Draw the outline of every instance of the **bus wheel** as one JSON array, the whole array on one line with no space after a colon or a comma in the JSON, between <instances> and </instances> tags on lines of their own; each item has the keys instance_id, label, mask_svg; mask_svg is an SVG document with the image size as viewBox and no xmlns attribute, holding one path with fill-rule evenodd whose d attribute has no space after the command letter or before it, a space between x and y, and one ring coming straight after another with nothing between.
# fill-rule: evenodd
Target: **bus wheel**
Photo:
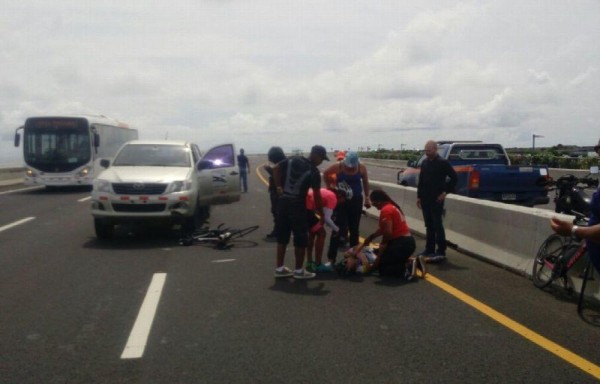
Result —
<instances>
[{"instance_id":1,"label":"bus wheel","mask_svg":"<svg viewBox=\"0 0 600 384\"><path fill-rule=\"evenodd\" d=\"M114 225L109 222L109 221L105 219L95 218L94 221L95 230L97 238L100 240L110 239L113 235L114 231Z\"/></svg>"}]
</instances>

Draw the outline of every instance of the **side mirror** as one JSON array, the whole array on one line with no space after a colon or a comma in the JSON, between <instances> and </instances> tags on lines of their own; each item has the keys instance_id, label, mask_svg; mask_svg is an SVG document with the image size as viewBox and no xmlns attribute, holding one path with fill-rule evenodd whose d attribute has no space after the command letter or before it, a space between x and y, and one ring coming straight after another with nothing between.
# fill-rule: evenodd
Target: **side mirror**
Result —
<instances>
[{"instance_id":1,"label":"side mirror","mask_svg":"<svg viewBox=\"0 0 600 384\"><path fill-rule=\"evenodd\" d=\"M20 143L20 134L16 133L15 136L14 141L14 145L15 147L19 147Z\"/></svg>"},{"instance_id":2,"label":"side mirror","mask_svg":"<svg viewBox=\"0 0 600 384\"><path fill-rule=\"evenodd\" d=\"M93 144L96 148L100 146L100 137L98 133L96 132L94 132L93 135Z\"/></svg>"},{"instance_id":3,"label":"side mirror","mask_svg":"<svg viewBox=\"0 0 600 384\"><path fill-rule=\"evenodd\" d=\"M597 166L594 166L590 167L590 173L593 174L598 174L599 172L599 167Z\"/></svg>"},{"instance_id":4,"label":"side mirror","mask_svg":"<svg viewBox=\"0 0 600 384\"><path fill-rule=\"evenodd\" d=\"M110 161L107 159L101 159L100 161L100 165L104 168L109 168L110 165Z\"/></svg>"},{"instance_id":5,"label":"side mirror","mask_svg":"<svg viewBox=\"0 0 600 384\"><path fill-rule=\"evenodd\" d=\"M416 161L414 160L410 160L407 162L407 166L413 168L416 166Z\"/></svg>"},{"instance_id":6,"label":"side mirror","mask_svg":"<svg viewBox=\"0 0 600 384\"><path fill-rule=\"evenodd\" d=\"M197 166L197 170L200 171L207 169L211 169L213 168L213 164L211 161L207 160L202 160L198 162Z\"/></svg>"}]
</instances>

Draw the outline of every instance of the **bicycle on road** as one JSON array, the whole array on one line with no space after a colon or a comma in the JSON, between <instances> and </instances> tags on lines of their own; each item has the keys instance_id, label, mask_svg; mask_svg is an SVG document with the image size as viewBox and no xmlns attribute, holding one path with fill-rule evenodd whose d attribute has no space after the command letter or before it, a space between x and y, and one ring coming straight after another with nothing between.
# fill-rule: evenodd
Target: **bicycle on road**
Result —
<instances>
[{"instance_id":1,"label":"bicycle on road","mask_svg":"<svg viewBox=\"0 0 600 384\"><path fill-rule=\"evenodd\" d=\"M216 249L223 250L229 249L235 246L238 247L245 247L256 246L258 243L248 240L242 240L241 238L257 230L260 226L256 225L239 229L224 227L224 224L220 224L217 228L211 229L209 227L205 227L186 236L180 239L180 244L185 246L198 245L211 246Z\"/></svg>"},{"instance_id":2,"label":"bicycle on road","mask_svg":"<svg viewBox=\"0 0 600 384\"><path fill-rule=\"evenodd\" d=\"M583 257L587 254L586 241L573 237L564 237L557 234L552 234L543 242L538 251L533 264L532 279L535 286L542 289L547 287L557 280L560 280L564 289L568 294L572 294L574 289L568 275L568 273L575 264ZM589 260L582 274L582 284L578 300L578 312L581 313L583 306L583 301L585 289L587 282L591 277L593 266ZM587 225L587 219L579 214L574 220L574 224L581 226Z\"/></svg>"}]
</instances>

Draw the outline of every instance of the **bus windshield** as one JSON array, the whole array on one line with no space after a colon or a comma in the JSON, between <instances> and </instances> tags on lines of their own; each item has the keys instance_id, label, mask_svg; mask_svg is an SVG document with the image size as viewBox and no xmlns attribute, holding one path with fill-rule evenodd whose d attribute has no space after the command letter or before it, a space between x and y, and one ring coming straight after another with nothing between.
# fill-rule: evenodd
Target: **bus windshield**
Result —
<instances>
[{"instance_id":1,"label":"bus windshield","mask_svg":"<svg viewBox=\"0 0 600 384\"><path fill-rule=\"evenodd\" d=\"M86 120L78 118L33 118L27 120L24 130L24 159L26 164L44 172L68 172L90 162L92 155L90 131Z\"/></svg>"}]
</instances>

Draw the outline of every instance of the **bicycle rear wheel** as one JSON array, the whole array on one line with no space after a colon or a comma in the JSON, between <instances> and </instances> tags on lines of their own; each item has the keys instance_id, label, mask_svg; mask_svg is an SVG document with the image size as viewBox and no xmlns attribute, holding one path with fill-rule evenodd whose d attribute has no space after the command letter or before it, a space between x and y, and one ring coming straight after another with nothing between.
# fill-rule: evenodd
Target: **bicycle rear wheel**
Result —
<instances>
[{"instance_id":1,"label":"bicycle rear wheel","mask_svg":"<svg viewBox=\"0 0 600 384\"><path fill-rule=\"evenodd\" d=\"M555 264L564 251L564 238L556 234L553 234L546 239L542 244L539 249L533 263L532 279L535 286L539 288L544 288L551 284L553 280L557 277L553 269Z\"/></svg>"},{"instance_id":2,"label":"bicycle rear wheel","mask_svg":"<svg viewBox=\"0 0 600 384\"><path fill-rule=\"evenodd\" d=\"M235 230L230 230L231 235L230 239L242 238L241 237L245 236L250 233L253 232L259 228L259 225L254 225L256 226L252 226L241 229Z\"/></svg>"}]
</instances>

